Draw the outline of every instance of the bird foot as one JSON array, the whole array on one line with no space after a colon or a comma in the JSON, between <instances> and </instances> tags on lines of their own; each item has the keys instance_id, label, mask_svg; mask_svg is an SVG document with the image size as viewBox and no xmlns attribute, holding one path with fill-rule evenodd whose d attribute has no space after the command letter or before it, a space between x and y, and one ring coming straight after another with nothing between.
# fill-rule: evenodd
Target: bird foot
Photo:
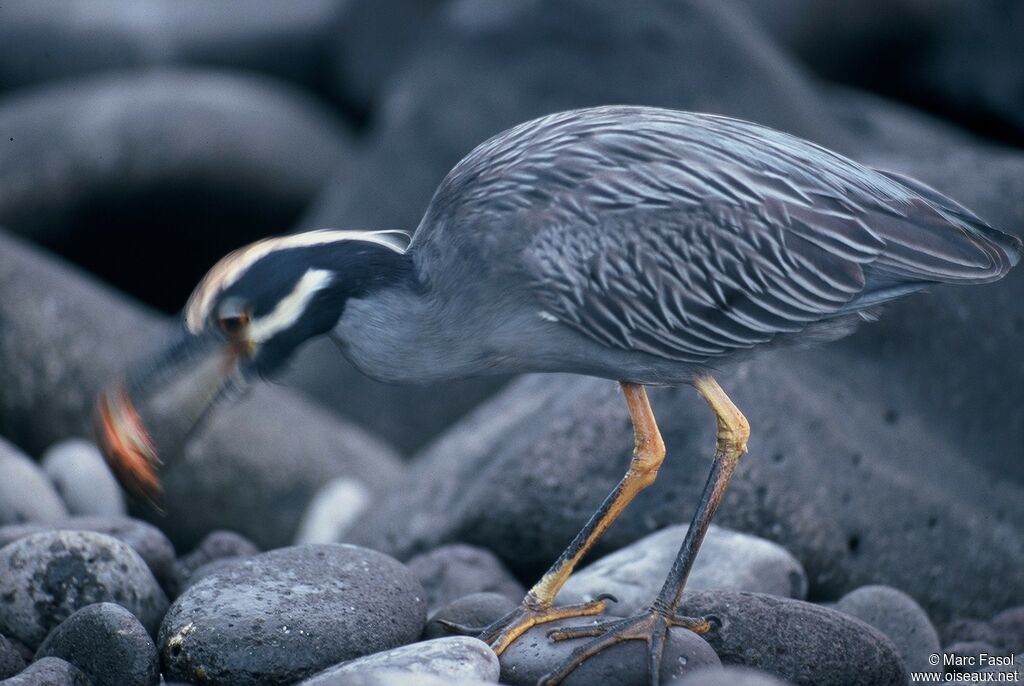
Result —
<instances>
[{"instance_id":1,"label":"bird foot","mask_svg":"<svg viewBox=\"0 0 1024 686\"><path fill-rule=\"evenodd\" d=\"M529 596L515 609L479 632L478 638L489 644L496 654L500 655L520 636L534 626L558 620L599 615L606 610L606 601L616 599L608 594L602 594L592 601L583 603L556 607L533 601ZM446 627L455 629L462 633L466 628L446 622Z\"/></svg>"},{"instance_id":2,"label":"bird foot","mask_svg":"<svg viewBox=\"0 0 1024 686\"><path fill-rule=\"evenodd\" d=\"M648 646L648 662L647 667L650 686L658 686L663 652L670 627L682 627L701 635L710 631L720 622L714 617L688 617L652 609L635 616L587 625L553 629L548 632L548 637L555 641L589 638L595 639L576 648L569 657L540 680L538 686L555 686L560 683L575 669L588 659L617 644L632 640L645 641Z\"/></svg>"}]
</instances>

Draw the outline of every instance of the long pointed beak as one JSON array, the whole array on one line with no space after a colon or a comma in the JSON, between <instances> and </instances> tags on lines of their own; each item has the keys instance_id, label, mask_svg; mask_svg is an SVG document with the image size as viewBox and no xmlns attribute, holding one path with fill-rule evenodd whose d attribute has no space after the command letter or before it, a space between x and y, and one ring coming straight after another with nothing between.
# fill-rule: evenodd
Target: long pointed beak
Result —
<instances>
[{"instance_id":1,"label":"long pointed beak","mask_svg":"<svg viewBox=\"0 0 1024 686\"><path fill-rule=\"evenodd\" d=\"M203 418L219 399L232 392L239 392L246 386L241 367L242 354L238 347L209 336L185 336L159 354L130 371L125 378L100 392L96 401L94 420L98 443L117 478L130 491L158 507L162 492L158 471L162 463L161 456L177 454Z\"/></svg>"}]
</instances>

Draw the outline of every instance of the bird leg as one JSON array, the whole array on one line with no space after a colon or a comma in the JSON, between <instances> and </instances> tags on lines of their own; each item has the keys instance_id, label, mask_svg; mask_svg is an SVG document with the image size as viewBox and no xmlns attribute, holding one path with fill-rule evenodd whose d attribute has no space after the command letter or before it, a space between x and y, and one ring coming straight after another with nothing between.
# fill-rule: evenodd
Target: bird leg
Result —
<instances>
[{"instance_id":1,"label":"bird leg","mask_svg":"<svg viewBox=\"0 0 1024 686\"><path fill-rule=\"evenodd\" d=\"M686 535L663 587L648 609L633 617L590 625L555 629L548 634L553 641L586 638L594 639L575 649L567 659L540 682L545 686L555 686L585 660L616 644L631 640L642 640L648 644L648 675L650 685L655 686L659 683L661 658L669 629L674 626L687 628L697 633L706 633L715 627L717 620L713 617L698 618L681 616L678 612L686 582L697 553L739 460L745 451L750 428L747 420L710 374L695 379L694 386L714 412L717 420L716 450L712 468Z\"/></svg>"},{"instance_id":2,"label":"bird leg","mask_svg":"<svg viewBox=\"0 0 1024 686\"><path fill-rule=\"evenodd\" d=\"M483 630L479 637L489 644L499 655L514 641L533 626L561 619L599 614L606 609L605 596L590 602L560 607L553 607L554 599L580 560L641 490L654 483L665 454L665 449L643 385L623 382L621 385L633 424L635 441L633 455L627 472L595 513L554 564L528 592L519 607Z\"/></svg>"}]
</instances>

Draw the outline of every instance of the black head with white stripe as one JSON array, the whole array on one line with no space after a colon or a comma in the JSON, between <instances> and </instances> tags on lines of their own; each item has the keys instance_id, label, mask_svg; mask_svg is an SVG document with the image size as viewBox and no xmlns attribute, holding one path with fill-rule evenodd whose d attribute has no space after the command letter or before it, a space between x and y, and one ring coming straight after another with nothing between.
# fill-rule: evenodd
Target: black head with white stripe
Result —
<instances>
[{"instance_id":1,"label":"black head with white stripe","mask_svg":"<svg viewBox=\"0 0 1024 686\"><path fill-rule=\"evenodd\" d=\"M124 383L101 395L97 414L98 434L111 461L123 479L153 499L160 491L154 468L158 462L157 450L176 449L219 397L232 390L242 389L253 376L265 377L280 369L304 342L331 331L340 318L349 299L362 297L374 290L413 278L411 264L404 250L409 238L401 232L370 232L322 230L263 240L229 254L211 269L195 289L184 310L181 336L158 356L133 370ZM149 428L159 429L161 436L150 436Z\"/></svg>"}]
</instances>

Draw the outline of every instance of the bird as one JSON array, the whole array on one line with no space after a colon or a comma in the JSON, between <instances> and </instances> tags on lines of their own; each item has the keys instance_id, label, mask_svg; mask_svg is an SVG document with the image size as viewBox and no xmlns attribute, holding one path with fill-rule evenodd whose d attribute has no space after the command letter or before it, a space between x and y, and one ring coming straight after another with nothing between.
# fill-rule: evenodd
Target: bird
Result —
<instances>
[{"instance_id":1,"label":"bird","mask_svg":"<svg viewBox=\"0 0 1024 686\"><path fill-rule=\"evenodd\" d=\"M716 441L709 475L675 562L656 599L636 616L554 629L551 640L584 639L542 682L556 685L585 660L622 641L646 641L648 679L655 685L668 630L678 625L703 634L716 629L716 617L682 617L679 610L688 574L728 484L747 449L750 425L713 375L720 366L767 349L835 340L876 316L885 303L937 284L984 284L1003 278L1024 253L1020 239L993 228L964 206L915 179L861 164L813 143L758 124L717 115L636 106L605 106L556 113L520 124L477 146L449 172L435 192L410 240L403 232L322 229L264 239L227 255L207 272L188 300L177 340L98 394L96 416L98 439L120 479L154 501L160 495L159 458L223 397L279 370L305 341L330 335L353 364L371 378L398 383L530 372L566 372L618 381L634 431L634 448L627 472L569 545L513 611L480 633L499 655L530 628L556 620L601 615L609 597L570 606L554 606L555 596L585 554L639 492L653 483L667 452L645 390L646 386L692 386L716 418ZM177 408L170 419L154 409L173 385Z\"/></svg>"}]
</instances>

